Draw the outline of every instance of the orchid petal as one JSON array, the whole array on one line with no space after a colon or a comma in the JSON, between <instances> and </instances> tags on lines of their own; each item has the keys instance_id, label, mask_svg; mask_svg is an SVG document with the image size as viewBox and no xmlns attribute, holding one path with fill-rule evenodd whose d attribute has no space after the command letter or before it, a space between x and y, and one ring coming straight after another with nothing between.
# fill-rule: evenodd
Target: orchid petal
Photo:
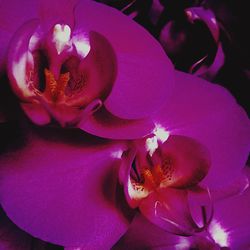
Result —
<instances>
[{"instance_id":1,"label":"orchid petal","mask_svg":"<svg viewBox=\"0 0 250 250\"><path fill-rule=\"evenodd\" d=\"M50 1L46 0L33 1L31 0L26 0L24 5L22 1L8 0L2 0L0 3L0 72L4 67L8 46L12 36L15 31L23 24L29 20L36 18L39 18L44 28L48 29L58 21L64 22L74 26L73 9L77 1L77 0ZM22 13L28 13L28 15L24 14Z\"/></svg>"},{"instance_id":2,"label":"orchid petal","mask_svg":"<svg viewBox=\"0 0 250 250\"><path fill-rule=\"evenodd\" d=\"M7 51L9 43L14 32L24 23L29 20L37 17L37 1L27 0L24 5L24 3L20 1L8 0L2 0L0 3L0 72L2 71L5 66L4 65L6 62ZM29 13L29 15L25 15L22 13Z\"/></svg>"},{"instance_id":3,"label":"orchid petal","mask_svg":"<svg viewBox=\"0 0 250 250\"><path fill-rule=\"evenodd\" d=\"M86 114L86 116L82 116L82 118L78 126L78 127L87 132L91 134L97 135L101 137L107 138L118 139L116 138L123 139L132 139L141 138L149 133L149 131L153 131L154 127L153 122L149 119L131 120L127 120L121 119L113 115L104 108L101 108L92 114Z\"/></svg>"},{"instance_id":4,"label":"orchid petal","mask_svg":"<svg viewBox=\"0 0 250 250\"><path fill-rule=\"evenodd\" d=\"M42 0L38 0L38 7L39 5L38 12L39 18L41 21L45 29L49 29L54 25L57 23L65 23L69 25L70 27L74 27L74 11L73 13L74 8L78 1L79 0L64 0L56 1Z\"/></svg>"},{"instance_id":5,"label":"orchid petal","mask_svg":"<svg viewBox=\"0 0 250 250\"><path fill-rule=\"evenodd\" d=\"M169 233L165 231L146 220L144 216L138 215L134 219L125 235L122 237L112 249L113 250L123 250L127 249L136 250L146 249L155 250L186 250L195 249L206 250L220 250L220 248L215 246L211 241L204 237L198 236L191 236L187 237L179 236Z\"/></svg>"},{"instance_id":6,"label":"orchid petal","mask_svg":"<svg viewBox=\"0 0 250 250\"><path fill-rule=\"evenodd\" d=\"M29 128L29 133L24 136L23 146L0 157L0 202L10 219L21 228L32 235L46 241L65 246L84 246L91 249L110 248L127 229L127 220L120 210L116 209L117 168L121 161L121 153L124 149L124 145L117 143L112 143L85 135L79 131L48 129L43 130L39 129L39 133Z\"/></svg>"},{"instance_id":7,"label":"orchid petal","mask_svg":"<svg viewBox=\"0 0 250 250\"><path fill-rule=\"evenodd\" d=\"M150 222L143 216L138 214L133 220L127 232L117 243L111 250L122 250L129 249L133 250L148 249L175 249L175 247L179 242L180 237L173 234L168 233Z\"/></svg>"},{"instance_id":8,"label":"orchid petal","mask_svg":"<svg viewBox=\"0 0 250 250\"><path fill-rule=\"evenodd\" d=\"M89 1L81 1L75 9L76 25L75 29L84 29L90 31L95 31L103 35L111 44L116 54L117 60L117 75L114 86L110 94L104 104L108 111L121 118L132 119L137 119L144 118L155 112L165 101L171 93L173 81L173 66L158 43L142 28L131 20L116 10L100 4Z\"/></svg>"},{"instance_id":9,"label":"orchid petal","mask_svg":"<svg viewBox=\"0 0 250 250\"><path fill-rule=\"evenodd\" d=\"M204 204L202 205L208 205L208 203L209 199L213 202L231 197L231 196L240 195L249 187L249 181L247 177L244 173L244 170L238 177L226 186L217 188L207 188L204 186L198 186L190 189L189 194L189 196L194 198L195 196L195 199L201 201L199 202ZM208 199L208 195L211 197Z\"/></svg>"},{"instance_id":10,"label":"orchid petal","mask_svg":"<svg viewBox=\"0 0 250 250\"><path fill-rule=\"evenodd\" d=\"M215 211L214 218L210 226L209 231L216 242L222 246L228 247L239 250L248 249L250 245L249 239L250 235L249 224L250 226L249 208L250 210L250 189L248 188L242 195L236 196L220 201L215 204ZM248 168L248 177L250 177L250 172ZM218 234L218 230L221 230L219 236Z\"/></svg>"},{"instance_id":11,"label":"orchid petal","mask_svg":"<svg viewBox=\"0 0 250 250\"><path fill-rule=\"evenodd\" d=\"M167 231L175 234L184 235L191 235L201 230L192 218L188 203L188 192L185 190L176 189L168 188L163 188L156 192L152 193L140 203L139 208L141 212L148 220Z\"/></svg>"},{"instance_id":12,"label":"orchid petal","mask_svg":"<svg viewBox=\"0 0 250 250\"><path fill-rule=\"evenodd\" d=\"M172 135L182 135L187 136L196 140L207 148L210 154L211 160L211 166L207 176L202 182L206 186L210 188L217 188L225 186L230 183L241 174L239 170L244 167L249 153L250 129L249 120L245 112L236 102L234 98L224 89L217 85L209 83L203 80L181 72L176 72L176 83L173 97L156 117L155 122L160 124L164 128Z\"/></svg>"},{"instance_id":13,"label":"orchid petal","mask_svg":"<svg viewBox=\"0 0 250 250\"><path fill-rule=\"evenodd\" d=\"M169 172L171 180L167 180L167 187L184 188L192 186L197 184L205 177L208 172L210 164L210 158L209 153L205 147L194 140L190 138L182 136L170 136L167 141L160 146L153 155L152 158L153 162L157 164L158 160L164 161L164 157L170 157L173 162L172 165L172 173Z\"/></svg>"}]
</instances>

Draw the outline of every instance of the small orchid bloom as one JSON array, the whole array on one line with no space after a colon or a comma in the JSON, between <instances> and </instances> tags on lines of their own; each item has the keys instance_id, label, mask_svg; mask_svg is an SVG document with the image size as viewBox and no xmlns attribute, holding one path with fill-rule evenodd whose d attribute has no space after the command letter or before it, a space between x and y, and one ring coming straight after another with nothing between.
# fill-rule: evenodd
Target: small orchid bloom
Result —
<instances>
[{"instance_id":1,"label":"small orchid bloom","mask_svg":"<svg viewBox=\"0 0 250 250\"><path fill-rule=\"evenodd\" d=\"M182 136L171 136L159 145L152 143L152 137L138 143L135 156L135 164L131 169L131 163L126 173L121 173L125 176L121 177L124 182L125 191L128 202L131 207L139 207L141 213L154 223L168 231L178 234L189 235L197 231L202 231L209 221L204 221L204 225L200 227L196 224L191 215L188 205L188 191L197 186L206 175L209 170L210 164L210 158L207 149L194 140L190 138Z\"/></svg>"},{"instance_id":2,"label":"small orchid bloom","mask_svg":"<svg viewBox=\"0 0 250 250\"><path fill-rule=\"evenodd\" d=\"M204 32L206 28L212 39L211 41L213 43L210 49L201 54L201 43L199 46L200 58L196 58L196 60L193 64L188 66L187 71L191 73L211 81L215 77L223 65L225 61L225 57L222 45L220 39L220 26L213 11L209 9L205 9L204 7L191 7L184 10L186 17L186 25L194 26L198 22L202 22L204 25ZM187 30L183 29L178 30L175 26L179 26L175 23L179 20L172 20L167 23L163 28L160 35L159 39L165 50L168 54L178 61L178 57L181 57L181 53L185 53L185 44L191 42L187 39L195 39L191 34L187 34L190 32L187 27Z\"/></svg>"},{"instance_id":3,"label":"small orchid bloom","mask_svg":"<svg viewBox=\"0 0 250 250\"><path fill-rule=\"evenodd\" d=\"M184 237L170 234L151 223L142 216L138 214L134 219L128 231L112 249L114 250L130 249L134 250L139 249L155 249L173 250L171 249L182 250L196 249L207 250L242 250L249 249L250 243L249 238L250 234L249 227L249 215L250 193L249 187L245 192L240 195L234 196L214 203L214 215L212 221L205 231L196 234L190 237Z\"/></svg>"},{"instance_id":4,"label":"small orchid bloom","mask_svg":"<svg viewBox=\"0 0 250 250\"><path fill-rule=\"evenodd\" d=\"M184 235L203 230L209 224L212 213L212 205L213 201L241 192L247 187L248 182L241 170L245 165L249 153L250 143L250 130L249 120L245 112L235 102L231 95L221 87L183 73L176 72L177 83L172 92L176 94L154 118L156 124L156 128L151 135L136 143L129 156L130 160L121 167L120 178L123 184L127 200L131 207L139 207L141 213L152 222L168 231ZM199 209L205 219L203 225L198 225L192 216L191 205L195 210ZM191 196L196 196L198 200L190 202ZM198 198L199 194L204 198Z\"/></svg>"},{"instance_id":5,"label":"small orchid bloom","mask_svg":"<svg viewBox=\"0 0 250 250\"><path fill-rule=\"evenodd\" d=\"M173 66L157 42L142 28L117 11L104 5L85 0L77 3L73 1L57 1L51 5L50 1L36 1L30 5L33 12L38 11L37 17L33 15L15 31L8 49L8 60L7 68L11 86L15 94L19 97L22 108L29 118L36 124L45 125L55 121L62 126L74 126L96 135L111 138L138 138L149 133L154 125L148 117L159 109L171 93L173 81ZM18 2L13 10L8 10L10 4L2 2L1 13L3 20L8 18L6 14L20 15L22 8ZM62 15L64 8L67 8L67 15ZM10 38L6 36L5 44L9 43Z\"/></svg>"}]
</instances>

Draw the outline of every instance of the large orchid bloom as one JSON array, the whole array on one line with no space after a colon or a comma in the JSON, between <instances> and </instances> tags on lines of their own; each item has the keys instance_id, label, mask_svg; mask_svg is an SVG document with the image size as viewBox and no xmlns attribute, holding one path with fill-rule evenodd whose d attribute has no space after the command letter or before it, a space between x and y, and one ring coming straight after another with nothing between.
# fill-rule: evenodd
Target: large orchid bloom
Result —
<instances>
[{"instance_id":1,"label":"large orchid bloom","mask_svg":"<svg viewBox=\"0 0 250 250\"><path fill-rule=\"evenodd\" d=\"M128 18L111 8L87 0L76 3L69 1L52 3L47 1L27 3L30 13L27 18L23 14L25 6L15 1L0 1L1 23L2 54L1 67L6 67L12 90L16 94L25 113L35 125L31 125L22 115L14 127L18 137L9 139L4 145L0 159L0 202L7 215L17 226L37 238L67 247L90 249L110 249L127 230L131 216L132 208L139 207L142 214L159 227L177 234L192 234L204 230L211 220L212 213L205 208L214 200L244 190L248 182L242 172L249 151L250 131L249 121L244 111L227 91L220 87L184 73L176 71L158 44L150 35ZM200 226L191 212L191 205L203 213L204 223ZM102 137L120 139L113 141L88 135L86 132ZM11 14L17 21L8 26L8 18ZM133 141L122 141L122 139L137 139ZM56 127L54 121L62 125ZM53 126L37 127L48 124Z\"/></svg>"},{"instance_id":2,"label":"large orchid bloom","mask_svg":"<svg viewBox=\"0 0 250 250\"><path fill-rule=\"evenodd\" d=\"M206 250L242 250L249 249L250 244L249 239L250 234L249 225L249 215L250 193L249 187L243 194L219 201L214 204L214 216L209 226L202 232L190 237L182 237L170 234L147 221L143 216L139 215L135 217L128 231L113 248L114 250L130 249L134 250L144 249L185 250L193 249Z\"/></svg>"},{"instance_id":3,"label":"large orchid bloom","mask_svg":"<svg viewBox=\"0 0 250 250\"><path fill-rule=\"evenodd\" d=\"M173 67L161 48L148 33L132 21L128 19L117 11L90 1L80 1L77 5L74 1L56 2L52 4L48 1L32 1L28 4L31 9L30 16L23 25L15 27L17 30L9 45L10 38L3 33L3 44L9 46L7 70L12 88L19 98L24 111L34 123L41 125L50 123L54 120L64 126L77 126L88 132L105 137L133 138L147 134L154 127L146 118L160 108L167 97L171 93L173 73ZM22 14L24 6L20 3L10 7L11 3L3 1L0 13L4 21L8 20L8 9L16 15L17 23L25 19ZM134 127L137 121L137 127L143 123L139 130ZM142 46L141 40L145 41Z\"/></svg>"}]
</instances>

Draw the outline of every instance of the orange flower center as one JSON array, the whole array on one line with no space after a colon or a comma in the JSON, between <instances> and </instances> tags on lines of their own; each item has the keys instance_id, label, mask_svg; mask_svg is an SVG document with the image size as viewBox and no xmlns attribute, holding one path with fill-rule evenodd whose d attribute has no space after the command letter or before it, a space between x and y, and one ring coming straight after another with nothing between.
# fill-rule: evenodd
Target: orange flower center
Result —
<instances>
[{"instance_id":1,"label":"orange flower center","mask_svg":"<svg viewBox=\"0 0 250 250\"><path fill-rule=\"evenodd\" d=\"M174 169L173 162L172 158L168 157L167 157L161 161L161 164L157 164L152 167L150 167L146 166L141 168L141 176L140 181L136 181L134 179L132 182L133 186L144 190L144 189L150 192L152 191L156 191L158 188L165 187L172 181L172 176Z\"/></svg>"},{"instance_id":2,"label":"orange flower center","mask_svg":"<svg viewBox=\"0 0 250 250\"><path fill-rule=\"evenodd\" d=\"M53 73L47 69L44 70L44 71L46 82L46 86L44 94L45 97L55 103L64 99L66 87L70 79L70 73L68 72L60 75L58 79L59 80L56 80Z\"/></svg>"}]
</instances>

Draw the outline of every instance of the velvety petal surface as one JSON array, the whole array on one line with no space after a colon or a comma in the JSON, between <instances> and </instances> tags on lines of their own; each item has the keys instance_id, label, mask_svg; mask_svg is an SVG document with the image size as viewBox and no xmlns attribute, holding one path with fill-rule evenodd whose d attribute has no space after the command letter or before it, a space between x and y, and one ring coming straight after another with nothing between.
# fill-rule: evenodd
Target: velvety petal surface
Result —
<instances>
[{"instance_id":1,"label":"velvety petal surface","mask_svg":"<svg viewBox=\"0 0 250 250\"><path fill-rule=\"evenodd\" d=\"M38 6L39 7L37 11L38 11L39 18L41 21L44 29L45 28L50 29L55 23L59 22L66 23L72 27L74 27L74 17L73 10L78 0L57 0L53 1L45 0L37 0Z\"/></svg>"},{"instance_id":2,"label":"velvety petal surface","mask_svg":"<svg viewBox=\"0 0 250 250\"><path fill-rule=\"evenodd\" d=\"M185 188L193 186L197 184L205 177L209 170L210 164L210 157L209 153L205 147L194 140L190 138L183 136L170 136L165 143L156 150L152 157L154 164L160 164L164 165L164 159L167 167L169 159L171 167L170 165L171 170L167 171L169 175L170 180L166 180L166 186L170 187L179 188Z\"/></svg>"},{"instance_id":3,"label":"velvety petal surface","mask_svg":"<svg viewBox=\"0 0 250 250\"><path fill-rule=\"evenodd\" d=\"M5 67L4 64L6 61L6 54L10 40L16 30L29 20L36 18L40 19L42 23L43 28L48 29L57 22L65 22L73 26L74 24L73 9L77 1L77 0L50 1L46 0L38 0L34 1L30 0L26 0L25 3L21 1L9 0L2 0L0 3L0 71Z\"/></svg>"},{"instance_id":4,"label":"velvety petal surface","mask_svg":"<svg viewBox=\"0 0 250 250\"><path fill-rule=\"evenodd\" d=\"M29 127L30 132L20 137L16 146L0 157L0 202L10 219L21 228L36 237L59 245L70 246L84 246L88 249L108 249L120 238L127 228L127 220L120 210L115 207L121 201L116 199L117 185L117 168L121 161L121 155L124 145L90 137L77 130L59 130L51 128L35 131Z\"/></svg>"},{"instance_id":5,"label":"velvety petal surface","mask_svg":"<svg viewBox=\"0 0 250 250\"><path fill-rule=\"evenodd\" d=\"M214 216L212 221L207 230L190 237L182 237L167 233L167 232L152 224L141 215L136 216L126 233L112 249L127 249L127 248L135 250L144 249L160 249L165 250L178 249L187 250L191 249L214 250L226 249L237 250L244 250L249 249L250 245L249 236L249 208L250 190L248 189L241 195L236 196L214 203Z\"/></svg>"},{"instance_id":6,"label":"velvety petal surface","mask_svg":"<svg viewBox=\"0 0 250 250\"><path fill-rule=\"evenodd\" d=\"M156 249L162 249L160 250L167 249L165 250L171 249L175 249L175 246L178 245L180 237L173 234L170 234L158 227L151 223L142 215L138 214L134 219L125 235L124 235L112 249L113 250L122 250L129 249L134 250L149 249L147 250Z\"/></svg>"},{"instance_id":7,"label":"velvety petal surface","mask_svg":"<svg viewBox=\"0 0 250 250\"><path fill-rule=\"evenodd\" d=\"M24 3L20 1L10 0L11 1L6 0L2 0L0 3L0 72L5 67L4 64L6 61L6 55L9 43L14 32L23 24L27 21L29 20L37 17L37 5L38 5L37 1L27 0L24 5ZM25 15L23 13L29 13Z\"/></svg>"},{"instance_id":8,"label":"velvety petal surface","mask_svg":"<svg viewBox=\"0 0 250 250\"><path fill-rule=\"evenodd\" d=\"M217 202L215 205L215 211L214 218L209 228L209 231L216 242L222 246L227 246L234 250L242 250L250 248L250 215L249 217L250 209L250 190L249 188L241 195L236 196ZM248 167L248 177L250 177L250 172Z\"/></svg>"},{"instance_id":9,"label":"velvety petal surface","mask_svg":"<svg viewBox=\"0 0 250 250\"><path fill-rule=\"evenodd\" d=\"M158 43L146 31L133 21L116 10L101 4L86 0L80 2L76 7L75 12L76 24L75 28L90 31L96 31L103 35L111 44L115 52L117 59L117 74L114 86L109 96L105 102L105 105L108 111L121 118L136 119L143 118L155 112L170 95L173 83L173 66Z\"/></svg>"},{"instance_id":10,"label":"velvety petal surface","mask_svg":"<svg viewBox=\"0 0 250 250\"><path fill-rule=\"evenodd\" d=\"M148 220L167 231L175 234L184 235L191 235L200 230L200 229L196 224L191 215L189 208L187 192L186 190L175 189L169 188L163 188L157 191L152 193L140 203L139 208L141 212Z\"/></svg>"},{"instance_id":11,"label":"velvety petal surface","mask_svg":"<svg viewBox=\"0 0 250 250\"><path fill-rule=\"evenodd\" d=\"M241 175L241 170L245 165L249 153L250 131L249 119L244 111L237 103L227 90L217 85L209 83L199 78L180 72L176 72L175 79L176 83L173 96L159 114L155 118L155 122L158 123L173 135L184 135L192 138L196 140L207 148L210 154L211 160L211 166L209 171L202 183L210 188L216 188L225 186L233 182L233 180Z\"/></svg>"},{"instance_id":12,"label":"velvety petal surface","mask_svg":"<svg viewBox=\"0 0 250 250\"><path fill-rule=\"evenodd\" d=\"M138 214L134 219L125 235L124 235L112 249L113 250L121 250L126 249L139 250L143 249L152 250L188 250L192 249L207 250L220 250L214 243L205 238L201 236L193 236L187 237L179 236L171 234L152 224L144 217Z\"/></svg>"},{"instance_id":13,"label":"velvety petal surface","mask_svg":"<svg viewBox=\"0 0 250 250\"><path fill-rule=\"evenodd\" d=\"M113 115L109 112L103 107L98 110L92 114L86 113L86 115L83 114L81 121L77 126L83 130L91 134L97 135L101 137L107 138L118 139L116 138L123 139L132 139L141 138L149 133L153 130L155 126L151 119L147 119L127 120L119 118Z\"/></svg>"}]
</instances>

